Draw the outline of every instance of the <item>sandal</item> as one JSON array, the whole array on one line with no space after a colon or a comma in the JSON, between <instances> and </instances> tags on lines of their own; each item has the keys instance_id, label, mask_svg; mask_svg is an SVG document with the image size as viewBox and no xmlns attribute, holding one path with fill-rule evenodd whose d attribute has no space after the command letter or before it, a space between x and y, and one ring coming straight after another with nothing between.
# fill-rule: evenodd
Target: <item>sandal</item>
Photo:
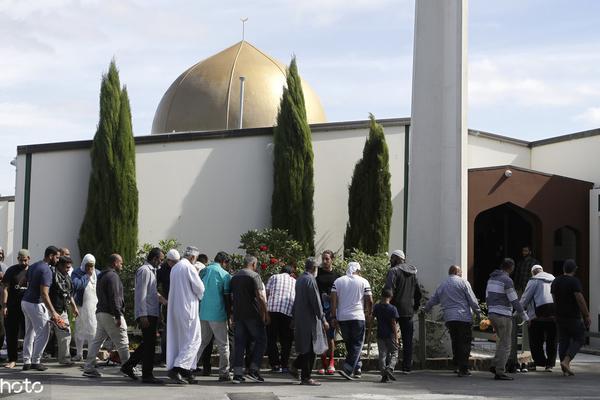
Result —
<instances>
[{"instance_id":1,"label":"sandal","mask_svg":"<svg viewBox=\"0 0 600 400\"><path fill-rule=\"evenodd\" d=\"M325 373L325 369L322 368L318 370L317 373L319 375L324 375Z\"/></svg>"},{"instance_id":2,"label":"sandal","mask_svg":"<svg viewBox=\"0 0 600 400\"><path fill-rule=\"evenodd\" d=\"M336 370L335 369L333 366L329 366L326 371L325 370L326 375L334 375Z\"/></svg>"}]
</instances>

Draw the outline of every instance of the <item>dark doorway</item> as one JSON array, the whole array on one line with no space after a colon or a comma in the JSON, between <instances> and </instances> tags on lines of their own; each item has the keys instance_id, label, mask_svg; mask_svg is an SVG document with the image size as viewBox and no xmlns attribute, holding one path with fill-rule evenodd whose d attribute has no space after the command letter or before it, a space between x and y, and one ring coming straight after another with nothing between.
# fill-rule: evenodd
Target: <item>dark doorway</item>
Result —
<instances>
[{"instance_id":1,"label":"dark doorway","mask_svg":"<svg viewBox=\"0 0 600 400\"><path fill-rule=\"evenodd\" d=\"M556 276L562 275L563 271L563 264L566 259L574 259L577 263L578 237L578 232L574 229L568 226L563 226L554 232L553 266L552 273Z\"/></svg>"},{"instance_id":2,"label":"dark doorway","mask_svg":"<svg viewBox=\"0 0 600 400\"><path fill-rule=\"evenodd\" d=\"M473 282L475 295L484 302L486 283L491 272L498 267L503 258L509 257L518 262L521 257L521 250L523 246L532 246L535 255L538 240L539 222L534 215L523 209L510 203L506 203L482 212L475 218L474 243L474 278Z\"/></svg>"}]
</instances>

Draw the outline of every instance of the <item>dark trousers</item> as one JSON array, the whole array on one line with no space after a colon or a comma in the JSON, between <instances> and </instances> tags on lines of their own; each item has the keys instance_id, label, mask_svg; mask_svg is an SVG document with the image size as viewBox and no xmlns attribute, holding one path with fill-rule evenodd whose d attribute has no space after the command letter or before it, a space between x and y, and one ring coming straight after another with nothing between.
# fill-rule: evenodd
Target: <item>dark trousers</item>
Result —
<instances>
[{"instance_id":1,"label":"dark trousers","mask_svg":"<svg viewBox=\"0 0 600 400\"><path fill-rule=\"evenodd\" d=\"M348 320L346 321L338 321L340 329L347 352L347 355L343 367L346 373L351 374L357 369L362 367L360 359L365 333L365 320Z\"/></svg>"},{"instance_id":2,"label":"dark trousers","mask_svg":"<svg viewBox=\"0 0 600 400\"><path fill-rule=\"evenodd\" d=\"M402 362L402 371L410 371L412 366L413 344L413 340L414 328L413 324L412 317L400 317L398 319L401 335L403 355Z\"/></svg>"},{"instance_id":3,"label":"dark trousers","mask_svg":"<svg viewBox=\"0 0 600 400\"><path fill-rule=\"evenodd\" d=\"M201 356L197 366L202 365L203 373L207 375L210 374L212 367L211 361L212 353L214 342L214 336L213 336L201 355Z\"/></svg>"},{"instance_id":4,"label":"dark trousers","mask_svg":"<svg viewBox=\"0 0 600 400\"><path fill-rule=\"evenodd\" d=\"M555 365L557 350L557 330L556 323L550 320L544 321L536 319L533 319L528 327L530 348L533 360L536 366L545 367L554 367ZM546 345L544 352L544 341Z\"/></svg>"},{"instance_id":5,"label":"dark trousers","mask_svg":"<svg viewBox=\"0 0 600 400\"><path fill-rule=\"evenodd\" d=\"M559 357L562 362L567 355L572 359L574 358L585 341L585 327L581 319L564 319L564 320L557 320L559 340Z\"/></svg>"},{"instance_id":6,"label":"dark trousers","mask_svg":"<svg viewBox=\"0 0 600 400\"><path fill-rule=\"evenodd\" d=\"M6 336L8 359L9 362L17 362L18 354L18 347L19 331L25 332L25 322L24 315L19 304L18 307L9 308L5 322L6 324Z\"/></svg>"},{"instance_id":7,"label":"dark trousers","mask_svg":"<svg viewBox=\"0 0 600 400\"><path fill-rule=\"evenodd\" d=\"M134 368L141 360L142 364L142 377L149 377L153 376L156 340L157 326L158 318L153 316L148 316L149 326L146 328L141 328L142 334L142 342L130 356L129 360L122 366L126 368Z\"/></svg>"},{"instance_id":8,"label":"dark trousers","mask_svg":"<svg viewBox=\"0 0 600 400\"><path fill-rule=\"evenodd\" d=\"M471 323L459 321L449 321L445 323L450 333L453 356L453 362L460 372L468 372L469 358L471 349L472 337Z\"/></svg>"},{"instance_id":9,"label":"dark trousers","mask_svg":"<svg viewBox=\"0 0 600 400\"><path fill-rule=\"evenodd\" d=\"M313 368L316 355L312 350L312 344L311 347L311 351L307 353L299 354L295 360L294 359L293 365L296 369L301 370L301 380L304 381L311 379L312 368Z\"/></svg>"},{"instance_id":10,"label":"dark trousers","mask_svg":"<svg viewBox=\"0 0 600 400\"><path fill-rule=\"evenodd\" d=\"M263 321L258 319L251 320L241 320L235 321L234 330L234 374L237 375L243 375L244 371L244 355L248 342L254 342L251 352L250 362L250 369L259 370L266 347L266 330Z\"/></svg>"},{"instance_id":11,"label":"dark trousers","mask_svg":"<svg viewBox=\"0 0 600 400\"><path fill-rule=\"evenodd\" d=\"M270 315L271 323L267 327L267 332L268 354L271 367L280 366L287 369L292 344L293 332L291 328L291 317L279 312L271 312ZM279 340L281 347L281 353L279 350L277 344Z\"/></svg>"}]
</instances>

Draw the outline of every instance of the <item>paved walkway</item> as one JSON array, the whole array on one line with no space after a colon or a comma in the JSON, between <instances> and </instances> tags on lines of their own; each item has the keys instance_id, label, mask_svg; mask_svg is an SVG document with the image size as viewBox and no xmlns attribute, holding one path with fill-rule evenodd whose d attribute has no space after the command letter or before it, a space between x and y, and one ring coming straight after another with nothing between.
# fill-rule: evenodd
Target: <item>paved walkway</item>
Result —
<instances>
[{"instance_id":1,"label":"paved walkway","mask_svg":"<svg viewBox=\"0 0 600 400\"><path fill-rule=\"evenodd\" d=\"M267 382L262 384L248 383L238 385L217 383L215 377L201 377L199 385L180 386L171 384L160 387L138 384L122 376L116 367L108 367L101 369L105 377L96 379L82 377L80 367L62 368L52 363L46 364L51 368L44 372L25 372L0 368L0 398L6 397L9 384L29 379L29 386L33 382L40 382L44 389L38 394L14 394L8 398L14 399L106 400L137 399L210 399L245 400L282 399L289 400L312 399L333 399L378 400L399 399L452 400L457 399L476 400L487 400L511 398L522 399L600 399L600 357L580 354L574 363L575 377L563 377L558 370L552 373L536 372L515 375L514 382L494 381L489 372L474 372L471 378L459 378L447 371L417 371L408 376L397 375L397 382L380 385L378 374L366 373L360 381L349 382L338 376L323 377L321 387L308 387L295 384L287 375L263 373ZM165 377L166 372L159 368L156 372L159 377ZM35 388L40 389L39 383Z\"/></svg>"}]
</instances>

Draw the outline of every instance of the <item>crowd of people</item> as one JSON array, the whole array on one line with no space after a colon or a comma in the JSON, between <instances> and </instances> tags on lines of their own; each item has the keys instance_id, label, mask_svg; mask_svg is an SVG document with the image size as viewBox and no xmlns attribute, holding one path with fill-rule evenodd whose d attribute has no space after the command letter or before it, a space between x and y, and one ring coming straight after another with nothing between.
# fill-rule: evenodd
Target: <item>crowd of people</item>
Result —
<instances>
[{"instance_id":1,"label":"crowd of people","mask_svg":"<svg viewBox=\"0 0 600 400\"><path fill-rule=\"evenodd\" d=\"M120 277L124 259L118 254L111 254L101 272L96 266L96 258L90 254L85 255L79 267L73 269L69 250L48 246L43 259L31 265L27 249L19 250L17 264L9 268L0 264L3 289L0 334L6 332L7 368L15 368L18 360L19 331L23 332L22 370L47 370L41 361L51 334L55 337L58 364L69 366L83 360L83 376L101 378L96 356L103 347L112 350L123 374L147 384L165 384L155 376L157 334L160 330L162 354L170 381L179 384L197 383L197 373L210 374L210 361L213 345L217 346L219 382L265 382L260 372L263 357L266 353L273 372L288 373L305 385L320 386L313 376L314 361L318 357L317 375L338 374L351 381L362 376L361 355L369 323L375 320L381 382L397 380L394 374L401 346L402 358L399 373L409 374L412 368L414 315L419 309L428 313L439 303L451 339L454 364L459 377L468 376L474 317L480 318L481 310L469 283L456 265L451 266L447 277L424 306L416 268L408 263L403 251L395 250L390 257L390 266L379 301L375 305L370 283L361 275L361 264L348 262L345 274L339 274L333 269L334 253L328 249L322 253L320 266L313 257L305 260L303 273L297 276L292 266L285 266L264 284L257 272L257 258L251 255L244 256L242 269L230 271L231 257L220 251L211 263L196 247L188 246L182 254L173 248L165 254L158 248L152 248L135 274L134 321L141 331L141 340L131 353L128 326L125 317L124 287ZM506 259L489 277L486 292L488 315L497 337L496 352L491 370L496 380L512 380L505 370L512 345L514 311L528 324L532 356L536 366L551 371L555 364L557 343L561 369L565 375L574 375L570 364L584 341L585 330L591 322L580 282L574 275L577 267L572 259L564 263L564 275L555 279L537 263L530 268L531 278L524 278L523 290L517 290L511 278L515 265L512 259ZM347 352L342 364L336 371L334 353L337 333L341 336ZM73 336L77 351L71 357L70 344ZM293 343L297 357L290 363ZM0 248L0 263L5 257Z\"/></svg>"}]
</instances>

